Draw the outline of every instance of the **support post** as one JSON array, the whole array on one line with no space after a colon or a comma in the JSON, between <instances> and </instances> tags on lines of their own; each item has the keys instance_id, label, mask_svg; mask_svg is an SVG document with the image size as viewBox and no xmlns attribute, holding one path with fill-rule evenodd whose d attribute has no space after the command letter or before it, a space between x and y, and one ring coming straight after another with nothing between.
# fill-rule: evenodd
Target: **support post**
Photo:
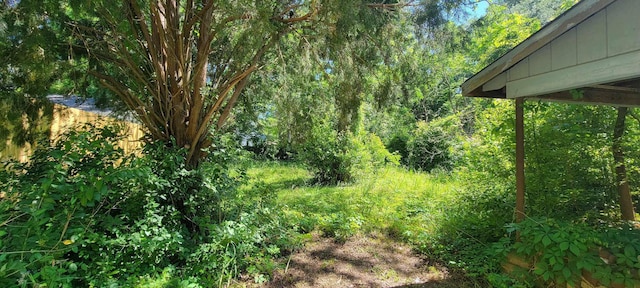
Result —
<instances>
[{"instance_id":1,"label":"support post","mask_svg":"<svg viewBox=\"0 0 640 288\"><path fill-rule=\"evenodd\" d=\"M628 107L617 107L617 119L614 128L613 139L613 143L612 147L615 167L616 181L620 198L619 200L622 220L635 221L635 213L629 185L627 177L624 155L624 151L622 143L625 130L625 119L628 112Z\"/></svg>"},{"instance_id":2,"label":"support post","mask_svg":"<svg viewBox=\"0 0 640 288\"><path fill-rule=\"evenodd\" d=\"M523 109L524 103L524 98L516 98L515 102L516 118L515 128L516 140L516 203L515 212L516 224L524 220L525 214L525 162L524 119L524 113Z\"/></svg>"}]
</instances>

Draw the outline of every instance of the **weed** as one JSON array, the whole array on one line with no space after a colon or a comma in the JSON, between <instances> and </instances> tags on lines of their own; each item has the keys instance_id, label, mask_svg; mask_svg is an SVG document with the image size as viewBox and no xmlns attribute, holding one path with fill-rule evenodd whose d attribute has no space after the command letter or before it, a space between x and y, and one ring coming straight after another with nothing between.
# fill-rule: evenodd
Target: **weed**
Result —
<instances>
[{"instance_id":1,"label":"weed","mask_svg":"<svg viewBox=\"0 0 640 288\"><path fill-rule=\"evenodd\" d=\"M295 225L289 225L290 215L283 213L268 189L239 189L244 173L228 164L229 153L210 153L212 161L195 170L185 169L184 151L160 145L148 145L140 157L124 157L123 152L115 144L121 135L117 127L109 126L98 129L90 125L83 129L70 131L55 143L43 143L27 163L8 163L0 173L0 286L7 287L53 286L198 287L195 283L208 287L225 284L242 273L250 273L258 282L267 280L276 266L275 259L294 250L300 241Z\"/></svg>"},{"instance_id":2,"label":"weed","mask_svg":"<svg viewBox=\"0 0 640 288\"><path fill-rule=\"evenodd\" d=\"M521 280L537 283L542 286L549 283L575 286L580 283L583 273L591 273L593 278L605 286L620 285L627 287L637 287L640 283L640 279L637 274L640 264L638 256L640 249L639 230L627 224L595 228L582 224L556 220L548 218L529 218L518 224L508 225L508 232L520 231L520 241L513 242L508 238L504 238L492 249L496 254L504 256L510 252L523 257L533 268L533 274L521 274Z\"/></svg>"}]
</instances>

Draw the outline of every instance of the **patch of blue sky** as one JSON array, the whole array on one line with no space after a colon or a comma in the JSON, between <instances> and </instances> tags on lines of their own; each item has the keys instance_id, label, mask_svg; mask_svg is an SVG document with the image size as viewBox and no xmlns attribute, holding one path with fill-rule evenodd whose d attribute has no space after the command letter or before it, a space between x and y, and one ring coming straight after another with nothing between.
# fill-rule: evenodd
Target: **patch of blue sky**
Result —
<instances>
[{"instance_id":1,"label":"patch of blue sky","mask_svg":"<svg viewBox=\"0 0 640 288\"><path fill-rule=\"evenodd\" d=\"M470 1L470 3L463 6L461 11L452 16L451 19L458 24L463 25L468 24L484 16L487 12L489 5L489 1L485 0L479 1Z\"/></svg>"}]
</instances>

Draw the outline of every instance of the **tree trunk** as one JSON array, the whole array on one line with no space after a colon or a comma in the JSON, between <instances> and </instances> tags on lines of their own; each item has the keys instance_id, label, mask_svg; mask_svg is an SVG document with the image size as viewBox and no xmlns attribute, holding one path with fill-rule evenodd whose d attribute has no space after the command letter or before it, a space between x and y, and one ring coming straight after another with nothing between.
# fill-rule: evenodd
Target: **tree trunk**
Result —
<instances>
[{"instance_id":1,"label":"tree trunk","mask_svg":"<svg viewBox=\"0 0 640 288\"><path fill-rule=\"evenodd\" d=\"M632 221L635 220L635 214L626 172L626 168L624 162L624 153L622 145L622 139L625 129L625 119L628 112L628 107L619 107L617 110L617 119L614 127L613 142L612 148L613 152L614 161L616 178L616 182L618 190L620 207L623 220L628 220Z\"/></svg>"},{"instance_id":2,"label":"tree trunk","mask_svg":"<svg viewBox=\"0 0 640 288\"><path fill-rule=\"evenodd\" d=\"M100 25L72 23L75 35L89 55L97 60L98 65L89 71L108 89L116 94L148 130L149 139L187 150L186 163L189 169L197 167L211 145L211 134L222 127L230 117L234 107L246 86L252 73L260 67L265 53L285 35L298 28L297 23L311 22L318 11L314 0L309 5L293 4L286 6L281 14L264 15L249 1L241 1L244 8L232 9L213 0L122 0L121 4L105 5L96 14L100 16ZM307 11L297 17L283 17L292 10ZM269 25L271 29L241 28Z\"/></svg>"}]
</instances>

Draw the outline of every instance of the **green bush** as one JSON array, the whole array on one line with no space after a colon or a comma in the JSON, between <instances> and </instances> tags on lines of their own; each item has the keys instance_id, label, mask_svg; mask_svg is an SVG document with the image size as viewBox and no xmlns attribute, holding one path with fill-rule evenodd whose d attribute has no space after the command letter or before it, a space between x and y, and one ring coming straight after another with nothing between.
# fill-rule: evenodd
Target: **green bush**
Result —
<instances>
[{"instance_id":1,"label":"green bush","mask_svg":"<svg viewBox=\"0 0 640 288\"><path fill-rule=\"evenodd\" d=\"M395 153L400 156L400 162L404 165L408 165L408 158L409 154L408 147L408 142L410 138L409 134L403 133L395 133L388 142L386 146L389 152Z\"/></svg>"},{"instance_id":2,"label":"green bush","mask_svg":"<svg viewBox=\"0 0 640 288\"><path fill-rule=\"evenodd\" d=\"M293 250L297 240L294 228L286 222L273 201L264 200L266 191L260 191L261 195L236 194L244 174L231 168L231 156L220 145L216 151L210 151L210 161L193 170L186 169L183 150L171 148L159 143L148 145L140 157L127 156L115 145L123 131L114 125L98 129L89 125L82 129L68 132L54 143L43 143L27 163L7 163L0 174L0 287L21 286L132 286L165 282L184 287L194 287L193 282L213 283L207 273L232 277L250 270L266 279L273 268L274 258ZM218 247L211 251L223 251L228 258L198 252L209 246Z\"/></svg>"},{"instance_id":3,"label":"green bush","mask_svg":"<svg viewBox=\"0 0 640 288\"><path fill-rule=\"evenodd\" d=\"M372 171L381 167L387 164L397 165L399 162L399 156L388 152L379 137L375 135L361 131L355 135L350 132L338 132L328 127L319 125L311 131L312 137L302 147L301 158L313 171L316 182L322 184L334 184L352 181L364 175L370 175Z\"/></svg>"},{"instance_id":4,"label":"green bush","mask_svg":"<svg viewBox=\"0 0 640 288\"><path fill-rule=\"evenodd\" d=\"M454 115L448 117L436 120L429 123L425 122L418 122L416 128L407 142L406 147L408 153L407 160L409 167L427 172L437 168L448 170L451 169L456 156L455 146L458 144L458 137L461 133L456 116Z\"/></svg>"},{"instance_id":5,"label":"green bush","mask_svg":"<svg viewBox=\"0 0 640 288\"><path fill-rule=\"evenodd\" d=\"M123 151L114 144L122 135L120 127L110 126L98 130L88 124L83 130L70 131L53 144L43 143L26 164L10 163L2 172L0 190L5 196L0 233L2 241L0 279L2 286L24 285L29 286L39 285L58 286L78 285L101 274L100 266L95 264L98 255L88 255L87 252L97 250L96 245L101 245L110 238L119 237L110 228L128 224L132 226L144 216L143 209L138 209L125 224L117 216L127 198L140 192L141 185L138 181L144 173L127 165L119 166L118 161L129 163L130 158L124 158ZM105 250L119 251L114 245Z\"/></svg>"},{"instance_id":6,"label":"green bush","mask_svg":"<svg viewBox=\"0 0 640 288\"><path fill-rule=\"evenodd\" d=\"M354 164L355 159L351 158L348 152L353 149L352 144L349 138L349 133L344 132L340 133L327 127L314 127L312 131L312 138L303 144L300 155L303 161L310 167L314 174L315 182L322 184L334 184L351 181L353 177L351 169Z\"/></svg>"},{"instance_id":7,"label":"green bush","mask_svg":"<svg viewBox=\"0 0 640 288\"><path fill-rule=\"evenodd\" d=\"M239 218L233 221L229 220L212 226L213 232L209 241L198 246L188 259L188 265L189 273L198 277L208 287L224 285L242 272L246 272L258 282L268 281L276 267L275 259L285 253L290 253L299 245L297 233L281 214L270 208L264 208L242 213Z\"/></svg>"},{"instance_id":8,"label":"green bush","mask_svg":"<svg viewBox=\"0 0 640 288\"><path fill-rule=\"evenodd\" d=\"M465 271L468 276L481 277L500 271L500 261L486 249L490 243L498 242L504 234L504 226L512 221L513 210L515 199L511 189L496 189L475 190L467 186L457 192L458 194L447 202L431 208L447 212L433 224L433 231L423 231L409 239L421 253L428 255Z\"/></svg>"},{"instance_id":9,"label":"green bush","mask_svg":"<svg viewBox=\"0 0 640 288\"><path fill-rule=\"evenodd\" d=\"M522 257L534 267L533 273L526 271L514 275L517 279L542 286L553 284L569 285L574 286L580 282L584 271L588 272L605 287L615 284L627 287L638 287L640 280L636 272L640 269L640 260L638 256L640 252L640 231L627 223L599 228L590 227L584 224L556 220L549 218L529 218L522 222L508 226L508 232L512 233L518 231L520 235L520 241L513 241L513 238L504 238L492 249L496 255L506 256L510 252ZM606 251L609 256L605 257L602 251Z\"/></svg>"},{"instance_id":10,"label":"green bush","mask_svg":"<svg viewBox=\"0 0 640 288\"><path fill-rule=\"evenodd\" d=\"M250 185L244 185L239 189L234 189L232 193L217 194L215 211L221 221L210 222L207 226L208 233L207 240L197 246L188 258L186 267L188 275L193 275L207 287L212 287L227 284L235 277L241 273L252 276L256 282L263 282L269 280L276 266L275 259L283 255L290 253L301 244L296 225L289 214L277 204L277 196L270 188L259 181ZM205 167L206 174L216 172Z\"/></svg>"}]
</instances>

